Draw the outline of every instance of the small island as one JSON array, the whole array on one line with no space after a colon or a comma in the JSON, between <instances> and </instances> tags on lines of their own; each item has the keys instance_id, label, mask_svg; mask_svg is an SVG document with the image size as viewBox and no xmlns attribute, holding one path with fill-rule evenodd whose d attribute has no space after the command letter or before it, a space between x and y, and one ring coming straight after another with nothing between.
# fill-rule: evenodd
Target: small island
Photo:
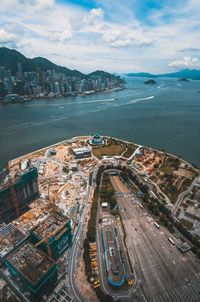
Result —
<instances>
[{"instance_id":1,"label":"small island","mask_svg":"<svg viewBox=\"0 0 200 302\"><path fill-rule=\"evenodd\" d=\"M181 78L179 79L178 80L178 81L187 82L188 82L190 81L186 78Z\"/></svg>"},{"instance_id":2,"label":"small island","mask_svg":"<svg viewBox=\"0 0 200 302\"><path fill-rule=\"evenodd\" d=\"M151 79L146 81L145 80L144 84L153 85L157 84L157 82L155 80Z\"/></svg>"}]
</instances>

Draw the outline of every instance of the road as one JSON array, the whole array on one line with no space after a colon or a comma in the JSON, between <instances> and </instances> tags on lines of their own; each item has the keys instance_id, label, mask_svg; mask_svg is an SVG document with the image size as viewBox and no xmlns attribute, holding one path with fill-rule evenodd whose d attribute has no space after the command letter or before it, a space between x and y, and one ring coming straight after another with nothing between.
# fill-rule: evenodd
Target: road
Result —
<instances>
[{"instance_id":1,"label":"road","mask_svg":"<svg viewBox=\"0 0 200 302\"><path fill-rule=\"evenodd\" d=\"M85 204L84 209L82 213L78 228L76 233L74 236L73 242L71 250L71 253L69 261L69 274L66 275L66 282L70 287L69 286L69 291L72 296L74 300L73 301L83 302L84 300L79 290L76 285L77 284L76 277L76 271L77 265L80 255L78 255L80 251L80 246L83 242L82 243L84 236L83 237L84 229L84 221L86 216L88 200L90 195L90 188L89 183L86 190L85 200Z\"/></svg>"},{"instance_id":2,"label":"road","mask_svg":"<svg viewBox=\"0 0 200 302\"><path fill-rule=\"evenodd\" d=\"M172 236L165 228L161 227L158 229L154 224L154 222L145 209L140 208L135 197L122 182L118 176L112 176L111 179L116 192L117 200L122 219L125 227L127 245L130 257L136 273L137 279L140 284L140 294L143 298L143 301L154 302L195 302L200 301L200 261L190 252L184 255L180 254L176 247L169 242L168 237L172 237L175 242L176 240Z\"/></svg>"}]
</instances>

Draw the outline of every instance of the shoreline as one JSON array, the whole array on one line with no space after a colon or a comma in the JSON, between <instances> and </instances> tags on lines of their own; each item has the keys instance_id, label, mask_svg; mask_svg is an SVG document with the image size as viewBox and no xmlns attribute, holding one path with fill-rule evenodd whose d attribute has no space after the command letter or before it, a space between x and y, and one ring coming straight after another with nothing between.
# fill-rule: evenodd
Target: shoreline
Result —
<instances>
[{"instance_id":1,"label":"shoreline","mask_svg":"<svg viewBox=\"0 0 200 302\"><path fill-rule=\"evenodd\" d=\"M101 91L95 91L83 92L81 93L77 92L61 95L56 95L48 96L50 95L44 96L19 96L19 99L14 100L10 100L6 101L4 98L0 99L0 102L3 104L17 103L21 103L33 101L44 99L54 99L61 98L76 97L81 96L81 97L93 95L103 94L115 92L126 89L126 86L121 86L110 89ZM23 99L20 99L21 98Z\"/></svg>"},{"instance_id":2,"label":"shoreline","mask_svg":"<svg viewBox=\"0 0 200 302\"><path fill-rule=\"evenodd\" d=\"M34 150L34 151L24 154L18 157L12 159L7 162L7 163L12 164L13 161L20 160L18 161L25 159L27 156L32 155L35 153L37 153L53 148L62 144L68 144L72 143L81 138L84 139L88 139L92 136L90 135L82 135L84 136L79 135L81 136L76 136L69 139L66 139L62 141L60 141L51 145L46 146L42 148ZM157 149L144 145L139 145L140 147L143 148L147 148L153 151L160 152L162 153L178 159L189 165L194 169L199 171L199 167L198 167L179 156L172 154L168 152ZM130 144L134 144L138 145L137 143L136 142L132 142L125 140L120 139L115 137L109 136L101 136L105 139L109 139L110 138L122 143ZM3 168L0 172L4 171L5 168Z\"/></svg>"}]
</instances>

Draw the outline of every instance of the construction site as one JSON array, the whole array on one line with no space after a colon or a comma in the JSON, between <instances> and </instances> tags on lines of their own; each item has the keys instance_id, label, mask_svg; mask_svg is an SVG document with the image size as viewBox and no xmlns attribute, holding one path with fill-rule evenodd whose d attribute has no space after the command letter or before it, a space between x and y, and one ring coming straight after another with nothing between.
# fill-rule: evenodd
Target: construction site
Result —
<instances>
[{"instance_id":1,"label":"construction site","mask_svg":"<svg viewBox=\"0 0 200 302\"><path fill-rule=\"evenodd\" d=\"M72 245L73 234L76 229L84 207L84 200L86 188L90 172L88 169L96 165L96 161L90 153L86 159L81 157L77 160L73 150L84 148L89 137L82 139L78 138L71 142L64 142L32 153L10 161L7 165L6 174L0 186L0 248L1 270L9 284L14 283L16 287L31 301L46 301L47 297L50 297L54 287L58 280L62 279L65 273L66 258L68 248Z\"/></svg>"},{"instance_id":2,"label":"construction site","mask_svg":"<svg viewBox=\"0 0 200 302\"><path fill-rule=\"evenodd\" d=\"M116 207L111 201L111 198L101 200L101 204L98 215L99 222L97 229L98 241L89 243L89 255L91 262L92 277L89 284L85 275L84 263L81 257L74 259L81 269L79 274L72 262L71 250L75 256L74 245L77 250L77 254L81 255L84 247L81 233L86 231L87 224L91 209L96 174L99 167L109 161L111 165L126 164L135 171L142 180L152 182L152 193L156 188L159 197L166 195L172 203L181 191L190 185L196 174L196 169L181 159L166 153L141 146L134 145L106 137L102 138L103 144L99 137L96 144L90 145L91 137L77 137L31 153L10 161L7 166L6 174L0 185L0 270L4 280L17 296L23 295L29 301L52 301L61 302L63 296L57 301L58 296L55 292L55 287L65 280L66 276L71 268L72 279L81 287L84 281L84 291L91 294L93 302L96 290L100 291L103 282L109 292L123 294L131 290L135 280L125 242L123 225ZM68 291L68 287L64 286L67 299L72 300L72 296ZM192 214L188 211L183 214L191 219ZM102 158L101 147L108 153ZM198 199L199 190L195 189L194 196Z\"/></svg>"}]
</instances>

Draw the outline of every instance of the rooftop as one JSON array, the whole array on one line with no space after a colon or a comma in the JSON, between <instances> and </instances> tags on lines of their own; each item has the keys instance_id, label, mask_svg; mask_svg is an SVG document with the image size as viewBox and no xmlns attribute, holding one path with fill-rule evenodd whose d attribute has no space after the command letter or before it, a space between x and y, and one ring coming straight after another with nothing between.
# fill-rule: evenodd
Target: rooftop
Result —
<instances>
[{"instance_id":1,"label":"rooftop","mask_svg":"<svg viewBox=\"0 0 200 302\"><path fill-rule=\"evenodd\" d=\"M17 228L12 224L11 223L0 229L0 258L2 258L3 257L27 237Z\"/></svg>"},{"instance_id":2,"label":"rooftop","mask_svg":"<svg viewBox=\"0 0 200 302\"><path fill-rule=\"evenodd\" d=\"M33 246L30 242L25 242L20 245L7 256L6 258L15 268L20 273L33 284L37 283L37 282L43 275L47 273L49 269L53 266L54 262L53 260L49 258L42 252L38 249Z\"/></svg>"},{"instance_id":3,"label":"rooftop","mask_svg":"<svg viewBox=\"0 0 200 302\"><path fill-rule=\"evenodd\" d=\"M104 232L106 248L106 252L108 261L108 275L109 279L113 282L117 284L120 284L124 278L125 273L124 270L119 253L117 243L116 241L117 239L115 232L115 230L111 225L107 225L105 226L104 227Z\"/></svg>"},{"instance_id":4,"label":"rooftop","mask_svg":"<svg viewBox=\"0 0 200 302\"><path fill-rule=\"evenodd\" d=\"M55 233L60 229L66 224L66 218L56 213L53 213L50 215L43 221L34 229L33 230L34 233L42 239L51 234L53 235Z\"/></svg>"},{"instance_id":5,"label":"rooftop","mask_svg":"<svg viewBox=\"0 0 200 302\"><path fill-rule=\"evenodd\" d=\"M28 167L24 170L19 170L19 169L18 165L16 168L10 169L10 171L9 175L6 176L0 185L0 191L6 189L10 186L9 180L9 176L10 178L11 176L13 184L14 183L18 183L16 182L22 181L21 180L26 182L33 178L37 178L37 169L34 167Z\"/></svg>"},{"instance_id":6,"label":"rooftop","mask_svg":"<svg viewBox=\"0 0 200 302\"><path fill-rule=\"evenodd\" d=\"M78 153L82 154L81 153L87 152L91 152L91 148L87 146L86 147L82 147L74 148L72 149L74 153L78 154L76 153Z\"/></svg>"}]
</instances>

